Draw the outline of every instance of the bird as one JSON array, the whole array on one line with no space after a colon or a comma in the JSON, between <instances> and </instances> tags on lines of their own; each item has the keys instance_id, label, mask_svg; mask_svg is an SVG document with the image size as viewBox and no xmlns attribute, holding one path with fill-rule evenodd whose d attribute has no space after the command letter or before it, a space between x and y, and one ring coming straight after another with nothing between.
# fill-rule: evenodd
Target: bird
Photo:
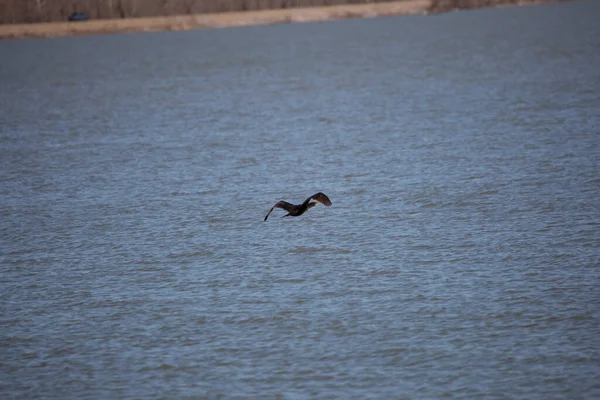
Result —
<instances>
[{"instance_id":1,"label":"bird","mask_svg":"<svg viewBox=\"0 0 600 400\"><path fill-rule=\"evenodd\" d=\"M305 213L309 209L321 203L328 207L332 204L329 198L322 192L319 192L307 198L301 205L297 205L291 204L285 201L278 201L270 210L265 217L264 220L265 222L275 207L283 209L289 213L282 217L293 216L299 216ZM311 202L312 199L317 200Z\"/></svg>"}]
</instances>

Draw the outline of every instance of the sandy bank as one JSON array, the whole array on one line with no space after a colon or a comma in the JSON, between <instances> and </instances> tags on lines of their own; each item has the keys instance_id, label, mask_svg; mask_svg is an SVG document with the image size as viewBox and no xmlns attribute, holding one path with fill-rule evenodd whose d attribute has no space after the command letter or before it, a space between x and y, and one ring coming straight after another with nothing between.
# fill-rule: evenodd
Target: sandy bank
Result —
<instances>
[{"instance_id":1,"label":"sandy bank","mask_svg":"<svg viewBox=\"0 0 600 400\"><path fill-rule=\"evenodd\" d=\"M0 25L0 39L58 37L65 36L135 32L169 31L218 28L287 23L294 23L356 18L370 18L382 16L431 13L448 11L463 8L470 8L511 5L521 5L553 2L562 0L407 0L389 3L379 3L271 10L237 12L144 18L95 20L80 22L62 22L31 24L14 24Z\"/></svg>"}]
</instances>

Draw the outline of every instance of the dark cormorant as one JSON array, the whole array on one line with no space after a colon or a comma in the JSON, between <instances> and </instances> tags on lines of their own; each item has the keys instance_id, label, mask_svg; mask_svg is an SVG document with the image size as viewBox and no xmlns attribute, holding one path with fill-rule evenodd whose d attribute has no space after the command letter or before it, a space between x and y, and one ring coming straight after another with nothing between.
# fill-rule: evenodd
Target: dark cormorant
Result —
<instances>
[{"instance_id":1,"label":"dark cormorant","mask_svg":"<svg viewBox=\"0 0 600 400\"><path fill-rule=\"evenodd\" d=\"M300 205L294 205L284 201L279 201L273 206L265 217L264 220L265 222L274 208L279 208L283 209L289 213L282 217L291 216L299 216L306 212L309 209L315 206L320 203L322 203L326 206L331 206L331 202L329 198L323 193L320 192L313 195L308 198ZM311 202L312 199L316 200L315 202Z\"/></svg>"}]
</instances>

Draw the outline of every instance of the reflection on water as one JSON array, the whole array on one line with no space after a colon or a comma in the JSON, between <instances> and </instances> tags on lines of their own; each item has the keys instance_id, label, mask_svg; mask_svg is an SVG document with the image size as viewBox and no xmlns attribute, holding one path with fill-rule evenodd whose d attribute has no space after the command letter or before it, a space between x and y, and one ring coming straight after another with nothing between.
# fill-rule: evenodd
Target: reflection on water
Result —
<instances>
[{"instance_id":1,"label":"reflection on water","mask_svg":"<svg viewBox=\"0 0 600 400\"><path fill-rule=\"evenodd\" d=\"M583 1L530 7L472 11L432 16L416 16L210 31L120 35L50 40L5 41L1 43L0 189L2 394L11 398L133 398L222 396L226 398L392 398L598 398L599 272L598 268L600 179L598 141L600 99L598 2ZM299 218L262 218L278 199L298 203L320 190L334 202L331 207L316 207Z\"/></svg>"}]
</instances>

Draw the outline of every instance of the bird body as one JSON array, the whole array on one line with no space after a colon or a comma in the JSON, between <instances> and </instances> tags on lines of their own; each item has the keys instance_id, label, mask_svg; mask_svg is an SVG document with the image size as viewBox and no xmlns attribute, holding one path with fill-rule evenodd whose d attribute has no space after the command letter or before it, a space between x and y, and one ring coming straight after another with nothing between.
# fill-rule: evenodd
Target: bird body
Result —
<instances>
[{"instance_id":1,"label":"bird body","mask_svg":"<svg viewBox=\"0 0 600 400\"><path fill-rule=\"evenodd\" d=\"M299 205L295 205L284 201L280 201L275 204L270 210L265 217L264 220L265 222L275 207L283 209L289 213L282 217L293 216L299 216L305 213L309 209L321 203L326 206L330 206L332 204L329 198L323 193L320 192L313 195L306 199L303 203ZM316 201L310 201L314 199Z\"/></svg>"}]
</instances>

